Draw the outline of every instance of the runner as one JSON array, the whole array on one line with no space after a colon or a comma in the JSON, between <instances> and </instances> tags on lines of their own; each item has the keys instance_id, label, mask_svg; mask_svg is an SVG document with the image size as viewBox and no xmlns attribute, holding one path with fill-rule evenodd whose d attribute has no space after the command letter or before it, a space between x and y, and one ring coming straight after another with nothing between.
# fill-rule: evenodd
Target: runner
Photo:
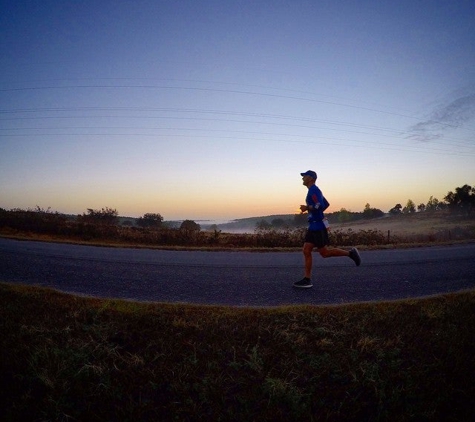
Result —
<instances>
[{"instance_id":1,"label":"runner","mask_svg":"<svg viewBox=\"0 0 475 422\"><path fill-rule=\"evenodd\" d=\"M358 267L361 263L361 259L357 249L353 248L349 251L337 248L329 247L328 224L324 216L324 211L329 206L320 189L316 186L317 174L313 170L309 170L304 173L301 173L303 184L309 189L306 198L306 204L300 206L301 213L308 212L308 229L305 237L303 249L305 274L304 278L294 283L293 287L300 288L311 288L313 285L311 280L312 268L312 252L315 247L323 258L338 257L348 257L354 261Z\"/></svg>"}]
</instances>

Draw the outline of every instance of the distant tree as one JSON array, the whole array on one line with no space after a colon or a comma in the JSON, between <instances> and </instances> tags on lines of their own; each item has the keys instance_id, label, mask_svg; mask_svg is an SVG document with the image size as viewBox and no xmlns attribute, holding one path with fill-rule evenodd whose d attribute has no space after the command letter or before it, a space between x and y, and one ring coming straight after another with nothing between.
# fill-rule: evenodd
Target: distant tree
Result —
<instances>
[{"instance_id":1,"label":"distant tree","mask_svg":"<svg viewBox=\"0 0 475 422\"><path fill-rule=\"evenodd\" d=\"M427 204L426 205L426 211L427 211L431 212L440 210L441 206L441 205L438 199L433 197L434 196L430 196L430 197Z\"/></svg>"},{"instance_id":2,"label":"distant tree","mask_svg":"<svg viewBox=\"0 0 475 422\"><path fill-rule=\"evenodd\" d=\"M366 203L363 211L361 214L364 219L368 219L372 218L372 209L370 204L368 203Z\"/></svg>"},{"instance_id":3,"label":"distant tree","mask_svg":"<svg viewBox=\"0 0 475 422\"><path fill-rule=\"evenodd\" d=\"M347 222L351 220L351 212L345 209L346 208L341 208L339 212L338 221L341 223Z\"/></svg>"},{"instance_id":4,"label":"distant tree","mask_svg":"<svg viewBox=\"0 0 475 422\"><path fill-rule=\"evenodd\" d=\"M444 199L450 209L454 211L461 211L466 213L469 217L475 207L475 188L466 184L461 187L456 187L455 192L450 192L446 195Z\"/></svg>"},{"instance_id":5,"label":"distant tree","mask_svg":"<svg viewBox=\"0 0 475 422\"><path fill-rule=\"evenodd\" d=\"M411 199L408 199L408 200L405 207L403 208L402 212L405 214L415 213L416 209L415 204Z\"/></svg>"},{"instance_id":6,"label":"distant tree","mask_svg":"<svg viewBox=\"0 0 475 422\"><path fill-rule=\"evenodd\" d=\"M147 213L138 219L137 224L141 227L160 227L162 226L163 218L160 213Z\"/></svg>"},{"instance_id":7,"label":"distant tree","mask_svg":"<svg viewBox=\"0 0 475 422\"><path fill-rule=\"evenodd\" d=\"M98 224L111 225L116 225L118 221L118 210L107 207L100 210L87 209L87 214L84 212L82 216L78 216L80 221L90 222Z\"/></svg>"},{"instance_id":8,"label":"distant tree","mask_svg":"<svg viewBox=\"0 0 475 422\"><path fill-rule=\"evenodd\" d=\"M389 213L393 215L401 214L402 206L402 205L398 203L393 208L389 210Z\"/></svg>"},{"instance_id":9,"label":"distant tree","mask_svg":"<svg viewBox=\"0 0 475 422\"><path fill-rule=\"evenodd\" d=\"M422 203L417 206L417 210L420 212L424 212L426 208L426 205Z\"/></svg>"},{"instance_id":10,"label":"distant tree","mask_svg":"<svg viewBox=\"0 0 475 422\"><path fill-rule=\"evenodd\" d=\"M363 213L363 218L368 219L378 218L384 216L384 212L381 210L376 208L372 208L368 202L365 206Z\"/></svg>"},{"instance_id":11,"label":"distant tree","mask_svg":"<svg viewBox=\"0 0 475 422\"><path fill-rule=\"evenodd\" d=\"M185 220L181 223L180 228L180 230L189 233L199 232L201 229L200 225L194 221L192 220Z\"/></svg>"},{"instance_id":12,"label":"distant tree","mask_svg":"<svg viewBox=\"0 0 475 422\"><path fill-rule=\"evenodd\" d=\"M51 211L51 207L49 207L46 209L39 207L41 206L36 205L36 206L33 210L29 209L28 211L30 211L42 214L49 214L53 211Z\"/></svg>"},{"instance_id":13,"label":"distant tree","mask_svg":"<svg viewBox=\"0 0 475 422\"><path fill-rule=\"evenodd\" d=\"M454 209L458 208L458 198L456 198L456 194L454 192L450 191L449 191L447 195L444 197L444 201L447 203L450 210L454 210Z\"/></svg>"}]
</instances>

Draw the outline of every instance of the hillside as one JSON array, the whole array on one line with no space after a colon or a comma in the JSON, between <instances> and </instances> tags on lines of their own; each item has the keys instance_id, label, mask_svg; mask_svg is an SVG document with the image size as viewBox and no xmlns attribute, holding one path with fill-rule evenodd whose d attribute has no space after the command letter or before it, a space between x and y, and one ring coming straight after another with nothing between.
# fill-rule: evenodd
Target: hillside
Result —
<instances>
[{"instance_id":1,"label":"hillside","mask_svg":"<svg viewBox=\"0 0 475 422\"><path fill-rule=\"evenodd\" d=\"M289 214L283 214L279 215L272 215L256 217L252 217L233 220L232 222L217 225L219 230L221 230L224 232L252 232L256 229L256 224L263 221L270 223L274 220L281 219L285 221L289 220L293 221L295 215ZM207 229L209 226L202 224L202 229Z\"/></svg>"}]
</instances>

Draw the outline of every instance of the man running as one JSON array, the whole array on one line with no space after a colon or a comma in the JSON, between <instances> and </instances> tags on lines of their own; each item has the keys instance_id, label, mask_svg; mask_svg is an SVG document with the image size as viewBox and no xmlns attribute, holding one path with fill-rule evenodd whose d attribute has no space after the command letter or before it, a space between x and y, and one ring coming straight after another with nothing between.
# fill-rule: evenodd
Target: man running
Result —
<instances>
[{"instance_id":1,"label":"man running","mask_svg":"<svg viewBox=\"0 0 475 422\"><path fill-rule=\"evenodd\" d=\"M316 172L309 170L304 173L301 173L303 184L309 189L306 198L306 205L300 205L301 212L308 212L308 229L306 233L303 249L305 268L305 274L303 279L295 282L293 286L297 288L310 288L313 286L311 281L312 265L312 252L315 247L323 258L338 257L348 257L354 261L358 267L361 263L361 259L357 249L353 248L349 251L337 248L329 247L329 240L326 221L324 215L324 210L329 206L321 191L315 184L317 177Z\"/></svg>"}]
</instances>

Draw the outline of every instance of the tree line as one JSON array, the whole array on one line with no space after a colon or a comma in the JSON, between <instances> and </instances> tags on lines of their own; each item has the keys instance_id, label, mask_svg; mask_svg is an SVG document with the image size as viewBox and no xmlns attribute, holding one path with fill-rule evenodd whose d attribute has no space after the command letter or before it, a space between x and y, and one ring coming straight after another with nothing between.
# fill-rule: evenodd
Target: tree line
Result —
<instances>
[{"instance_id":1,"label":"tree line","mask_svg":"<svg viewBox=\"0 0 475 422\"><path fill-rule=\"evenodd\" d=\"M114 227L133 225L128 218L120 217L117 209L106 207L99 210L88 208L86 212L75 217L53 212L49 208L45 210L37 206L34 210L13 209L9 211L0 208L0 228L8 227L25 231L49 233L59 231L77 232L82 235L99 236L98 232L109 236L114 234ZM390 215L409 214L417 212L434 212L442 210L448 210L454 213L471 216L475 207L475 187L466 184L447 193L442 202L431 196L426 204L422 203L417 206L410 198L404 207L398 203L388 211ZM178 230L180 234L188 238L201 231L201 226L192 220L183 220L177 228L166 222L160 213L146 213L136 220L136 225L139 229ZM386 215L382 210L371 207L368 202L362 212L352 212L343 208L337 212L326 214L331 223L342 223L365 219L373 219ZM288 219L278 218L271 220L258 220L255 227L257 231L274 230L274 229L283 230L290 228L297 228L305 226L307 221L307 214L298 214ZM219 226L213 225L208 229L218 237Z\"/></svg>"},{"instance_id":2,"label":"tree line","mask_svg":"<svg viewBox=\"0 0 475 422\"><path fill-rule=\"evenodd\" d=\"M444 201L440 201L432 196L431 196L426 204L422 203L417 206L415 204L410 198L404 207L400 204L396 204L393 208L389 210L389 214L405 214L416 213L416 207L418 212L432 212L447 209L453 212L470 216L475 208L475 187L465 184L464 186L455 188L455 191L449 191L444 198Z\"/></svg>"},{"instance_id":3,"label":"tree line","mask_svg":"<svg viewBox=\"0 0 475 422\"><path fill-rule=\"evenodd\" d=\"M100 210L87 209L87 213L78 216L77 219L80 222L100 224L111 225L117 225L121 219L117 210L107 207ZM166 223L164 223L164 217L159 213L146 213L136 220L136 225L141 228L157 228L168 227ZM180 224L179 229L185 231L198 231L201 229L200 225L192 220L185 220ZM124 226L133 225L127 218L123 223Z\"/></svg>"},{"instance_id":4,"label":"tree line","mask_svg":"<svg viewBox=\"0 0 475 422\"><path fill-rule=\"evenodd\" d=\"M432 212L444 210L448 210L454 213L470 217L475 207L475 187L466 184L460 187L456 187L454 191L449 191L444 197L442 202L431 195L427 203L421 203L416 206L413 200L408 199L405 205L397 204L387 212L391 215L403 215L412 214L418 212ZM362 212L354 212L342 207L339 211L325 214L331 224L351 222L379 218L387 214L380 209L371 207L368 202ZM271 220L262 219L256 223L257 230L267 230L278 229L288 227L299 227L307 223L307 214L297 214L291 219L278 218Z\"/></svg>"}]
</instances>

